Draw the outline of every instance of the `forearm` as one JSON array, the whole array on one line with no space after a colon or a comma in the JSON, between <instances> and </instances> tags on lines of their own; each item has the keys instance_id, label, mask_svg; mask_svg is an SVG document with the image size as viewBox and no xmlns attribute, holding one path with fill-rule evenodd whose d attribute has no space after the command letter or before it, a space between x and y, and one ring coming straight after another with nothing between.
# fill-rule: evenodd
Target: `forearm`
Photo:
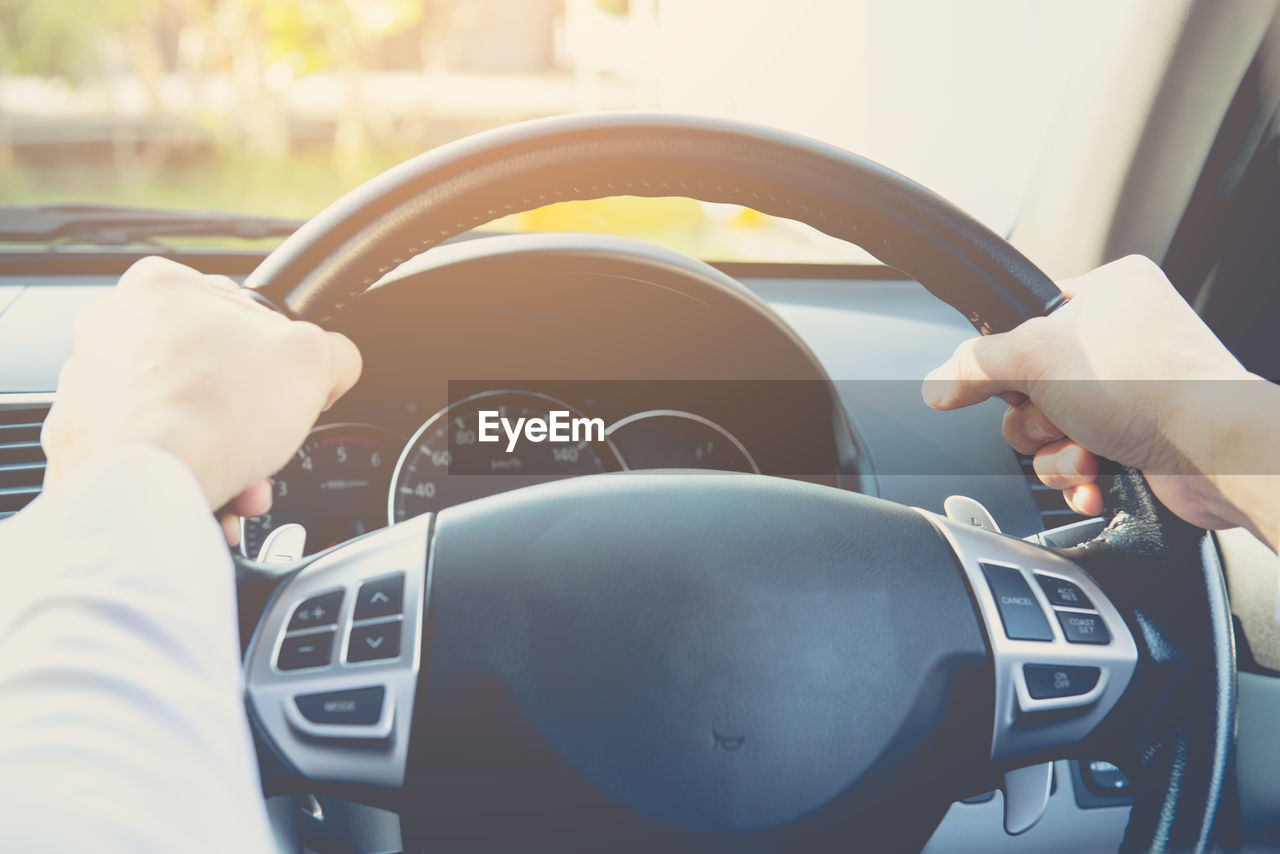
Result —
<instances>
[{"instance_id":1,"label":"forearm","mask_svg":"<svg viewBox=\"0 0 1280 854\"><path fill-rule=\"evenodd\" d=\"M268 850L268 834L243 707L232 568L205 499L191 475L174 457L137 445L82 464L23 513L0 526L0 545L6 594L0 605L0 798L11 815L0 823L0 850L76 851ZM73 822L62 817L68 803L76 805Z\"/></svg>"}]
</instances>

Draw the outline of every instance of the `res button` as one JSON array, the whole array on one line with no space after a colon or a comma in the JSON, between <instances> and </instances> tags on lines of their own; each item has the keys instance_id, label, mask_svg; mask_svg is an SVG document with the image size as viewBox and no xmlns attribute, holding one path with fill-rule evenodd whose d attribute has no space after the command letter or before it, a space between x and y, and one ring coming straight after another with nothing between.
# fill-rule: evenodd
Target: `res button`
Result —
<instances>
[{"instance_id":1,"label":"res button","mask_svg":"<svg viewBox=\"0 0 1280 854\"><path fill-rule=\"evenodd\" d=\"M1036 578L1040 586L1051 604L1057 606L1092 609L1094 606L1079 586L1070 581L1037 573Z\"/></svg>"}]
</instances>

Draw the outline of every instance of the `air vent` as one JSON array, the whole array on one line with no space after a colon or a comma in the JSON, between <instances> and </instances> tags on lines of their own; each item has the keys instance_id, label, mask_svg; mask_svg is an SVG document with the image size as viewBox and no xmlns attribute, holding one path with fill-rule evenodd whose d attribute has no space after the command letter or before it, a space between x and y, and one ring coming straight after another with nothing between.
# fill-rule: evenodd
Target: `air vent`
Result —
<instances>
[{"instance_id":1,"label":"air vent","mask_svg":"<svg viewBox=\"0 0 1280 854\"><path fill-rule=\"evenodd\" d=\"M1034 472L1032 456L1018 454L1018 461L1027 480L1041 517L1043 528L1048 530L1081 521L1087 518L1076 513L1067 506L1061 492L1045 486Z\"/></svg>"},{"instance_id":2,"label":"air vent","mask_svg":"<svg viewBox=\"0 0 1280 854\"><path fill-rule=\"evenodd\" d=\"M20 510L33 500L41 491L45 468L45 458L40 442L41 427L48 410L47 406L26 408L0 409L0 519L4 519Z\"/></svg>"}]
</instances>

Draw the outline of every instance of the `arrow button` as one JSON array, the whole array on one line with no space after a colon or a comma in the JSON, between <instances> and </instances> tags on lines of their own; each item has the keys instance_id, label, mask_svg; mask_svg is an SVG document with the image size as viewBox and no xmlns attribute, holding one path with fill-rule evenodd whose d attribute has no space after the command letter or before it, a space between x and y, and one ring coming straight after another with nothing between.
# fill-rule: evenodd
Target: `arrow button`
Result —
<instances>
[{"instance_id":1,"label":"arrow button","mask_svg":"<svg viewBox=\"0 0 1280 854\"><path fill-rule=\"evenodd\" d=\"M368 581L361 585L357 597L354 613L354 620L360 620L391 616L401 614L403 609L404 573L402 572Z\"/></svg>"},{"instance_id":2,"label":"arrow button","mask_svg":"<svg viewBox=\"0 0 1280 854\"><path fill-rule=\"evenodd\" d=\"M398 657L400 650L400 621L387 622L354 626L351 630L347 653L347 662L360 662L389 659Z\"/></svg>"}]
</instances>

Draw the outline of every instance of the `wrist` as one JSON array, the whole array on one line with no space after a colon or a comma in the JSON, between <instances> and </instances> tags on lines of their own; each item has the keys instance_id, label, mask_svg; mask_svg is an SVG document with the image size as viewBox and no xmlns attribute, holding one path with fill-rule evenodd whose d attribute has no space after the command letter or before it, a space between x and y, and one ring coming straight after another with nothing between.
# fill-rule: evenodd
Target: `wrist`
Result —
<instances>
[{"instance_id":1,"label":"wrist","mask_svg":"<svg viewBox=\"0 0 1280 854\"><path fill-rule=\"evenodd\" d=\"M1239 379L1190 383L1181 408L1188 428L1184 433L1186 440L1177 447L1185 458L1190 474L1195 474L1202 500L1211 513L1238 526L1248 528L1274 550L1280 550L1280 447L1274 440L1276 425L1280 425L1280 387L1251 373Z\"/></svg>"},{"instance_id":2,"label":"wrist","mask_svg":"<svg viewBox=\"0 0 1280 854\"><path fill-rule=\"evenodd\" d=\"M98 420L90 431L58 431L52 436L47 429L44 441L48 464L46 479L58 480L94 459L122 453L137 453L139 449L145 449L168 458L182 467L195 481L213 509L229 500L230 496L215 504L219 494L219 471L201 463L209 457L205 451L213 442L200 420L172 407L155 407L152 411L142 413L123 411L116 417Z\"/></svg>"},{"instance_id":3,"label":"wrist","mask_svg":"<svg viewBox=\"0 0 1280 854\"><path fill-rule=\"evenodd\" d=\"M54 494L67 490L74 492L78 484L96 479L118 478L126 487L130 478L118 476L118 472L127 472L132 476L159 482L163 481L175 487L180 482L183 492L193 490L203 496L203 489L188 465L180 457L168 450L151 443L134 441L127 441L94 448L74 457L60 457L57 472L47 468L43 494Z\"/></svg>"}]
</instances>

